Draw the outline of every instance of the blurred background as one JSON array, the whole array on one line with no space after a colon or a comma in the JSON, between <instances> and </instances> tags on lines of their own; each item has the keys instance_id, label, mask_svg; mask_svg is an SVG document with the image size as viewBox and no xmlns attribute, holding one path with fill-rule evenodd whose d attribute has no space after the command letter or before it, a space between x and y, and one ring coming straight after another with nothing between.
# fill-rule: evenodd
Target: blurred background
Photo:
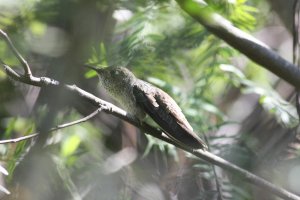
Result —
<instances>
[{"instance_id":1,"label":"blurred background","mask_svg":"<svg viewBox=\"0 0 300 200\"><path fill-rule=\"evenodd\" d=\"M103 99L115 103L99 86L96 74L83 68L84 64L112 66L126 66L139 77L165 90L176 100L199 136L207 140L212 152L274 183L300 195L300 158L299 146L300 138L297 134L298 119L295 107L295 91L293 87L254 63L206 30L180 9L176 2L171 0L130 1L122 0L0 0L0 28L8 34L17 48L28 62L35 76L46 76L68 84L73 84ZM42 135L37 139L0 145L0 165L9 172L8 176L0 175L0 199L48 200L53 199L102 199L106 200L121 199L144 199L167 200L187 199L224 200L276 199L273 195L242 180L234 174L224 171L141 132L131 125L113 116L103 113L87 122L47 134L51 127L78 119L93 112L96 108L79 98L56 88L39 88L14 81L9 78L2 67L0 71L0 140L20 137L38 131ZM251 0L206 0L198 3L206 4L225 17L240 29L253 35L264 42L286 59L292 61L292 37L294 1L274 0L265 1ZM4 41L0 39L0 59L22 74L22 67Z\"/></svg>"}]
</instances>

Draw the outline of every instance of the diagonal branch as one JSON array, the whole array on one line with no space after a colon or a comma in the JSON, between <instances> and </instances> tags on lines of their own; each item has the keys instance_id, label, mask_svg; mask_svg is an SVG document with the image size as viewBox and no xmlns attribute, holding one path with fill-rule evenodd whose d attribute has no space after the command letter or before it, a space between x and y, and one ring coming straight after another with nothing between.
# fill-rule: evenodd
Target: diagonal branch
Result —
<instances>
[{"instance_id":1,"label":"diagonal branch","mask_svg":"<svg viewBox=\"0 0 300 200\"><path fill-rule=\"evenodd\" d=\"M233 26L230 21L227 20L218 14L212 11L209 6L204 6L199 4L199 1L189 0L176 0L182 9L208 30L215 35L226 42L233 47L258 64L277 75L279 77L283 79L295 87L299 89L300 87L300 70L297 69L297 66L291 63L280 56L272 50L265 44L258 40L252 36Z\"/></svg>"},{"instance_id":2,"label":"diagonal branch","mask_svg":"<svg viewBox=\"0 0 300 200\"><path fill-rule=\"evenodd\" d=\"M209 162L229 171L238 175L247 181L255 185L255 186L263 188L284 199L295 200L300 200L300 198L294 194L284 189L280 188L265 180L235 165L207 151L198 150L196 151L191 148L183 147L179 145L168 137L163 131L148 124L140 121L136 118L120 108L93 95L81 89L74 85L64 85L59 83L59 82L46 77L39 78L32 76L33 80L32 83L30 79L22 79L20 74L17 77L17 73L8 66L6 64L5 68L9 76L13 76L12 78L21 82L42 87L52 86L57 87L62 87L68 91L81 97L87 101L98 107L106 113L111 114L124 120L134 125L142 130L146 133L173 145L186 151L189 152L197 157Z\"/></svg>"},{"instance_id":3,"label":"diagonal branch","mask_svg":"<svg viewBox=\"0 0 300 200\"><path fill-rule=\"evenodd\" d=\"M199 150L194 150L191 148L181 146L169 138L163 131L148 124L140 121L136 118L120 108L93 95L83 90L75 85L71 85L63 84L55 80L51 79L47 77L40 77L21 75L16 72L11 68L7 65L4 64L5 69L7 74L13 79L27 84L36 86L41 87L61 87L65 89L65 90L81 97L95 106L109 114L111 114L128 122L134 125L142 130L146 133L173 145L186 151L189 152L197 157L209 162L229 171L238 175L245 180L255 185L271 192L275 195L284 199L293 200L300 200L300 197L265 180L215 155L207 151Z\"/></svg>"},{"instance_id":4,"label":"diagonal branch","mask_svg":"<svg viewBox=\"0 0 300 200\"><path fill-rule=\"evenodd\" d=\"M89 115L85 117L78 120L73 121L68 123L62 124L52 128L47 132L50 132L57 131L57 130L72 126L86 121L92 118L98 114L101 110L100 108L98 109ZM38 133L34 133L32 134L17 138L4 140L0 140L0 144L16 143L19 142L30 139L34 138L40 134Z\"/></svg>"},{"instance_id":5,"label":"diagonal branch","mask_svg":"<svg viewBox=\"0 0 300 200\"><path fill-rule=\"evenodd\" d=\"M23 66L25 72L25 76L30 77L32 75L31 70L27 62L22 56L13 44L9 37L8 36L4 31L0 29L0 35L5 41L17 58L22 65L22 68Z\"/></svg>"}]
</instances>

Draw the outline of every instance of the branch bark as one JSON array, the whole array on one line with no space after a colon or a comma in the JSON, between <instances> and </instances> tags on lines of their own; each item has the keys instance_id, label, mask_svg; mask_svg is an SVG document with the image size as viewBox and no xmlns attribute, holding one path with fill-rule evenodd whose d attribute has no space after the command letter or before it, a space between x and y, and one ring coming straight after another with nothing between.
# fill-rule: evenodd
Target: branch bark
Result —
<instances>
[{"instance_id":1,"label":"branch bark","mask_svg":"<svg viewBox=\"0 0 300 200\"><path fill-rule=\"evenodd\" d=\"M199 158L216 165L220 167L238 175L242 178L258 187L262 188L269 191L275 195L284 199L293 200L300 200L300 197L265 180L223 159L207 151L200 150L196 150L196 151L191 148L183 147L176 143L167 136L163 131L148 124L140 121L135 117L120 108L93 95L83 90L75 85L71 85L63 84L53 79L46 77L36 77L32 75L28 75L26 69L24 75L19 74L10 67L2 62L4 66L6 72L8 76L15 80L23 83L40 87L53 87L62 88L71 93L79 96L92 104L102 111L120 118L134 125L142 130L146 133L173 145L186 151L189 152ZM0 29L0 34L4 33L7 38L6 41L13 52L17 57L21 56L18 52L13 50L13 46L5 32Z\"/></svg>"},{"instance_id":2,"label":"branch bark","mask_svg":"<svg viewBox=\"0 0 300 200\"><path fill-rule=\"evenodd\" d=\"M98 109L89 115L85 117L78 120L73 121L71 122L62 124L52 128L47 132L51 132L59 130L65 128L81 123L87 121L97 115L101 110L102 109ZM19 142L30 139L37 137L40 133L33 133L22 137L11 139L4 140L0 140L0 144L16 143Z\"/></svg>"},{"instance_id":3,"label":"branch bark","mask_svg":"<svg viewBox=\"0 0 300 200\"><path fill-rule=\"evenodd\" d=\"M209 6L204 6L193 0L176 0L177 2L183 10L212 33L242 53L256 63L267 69L286 81L295 87L299 89L300 87L300 70L298 70L297 66L291 63L280 56L272 50L265 44L255 38L247 33L240 30L232 25L230 21L227 20L220 15L212 11Z\"/></svg>"},{"instance_id":4,"label":"branch bark","mask_svg":"<svg viewBox=\"0 0 300 200\"><path fill-rule=\"evenodd\" d=\"M0 29L0 36L5 40L9 47L15 55L16 57L22 65L23 68L25 72L25 76L30 77L32 75L31 70L27 62L22 56L17 49L13 44L11 40L8 36L4 31Z\"/></svg>"},{"instance_id":5,"label":"branch bark","mask_svg":"<svg viewBox=\"0 0 300 200\"><path fill-rule=\"evenodd\" d=\"M284 199L293 200L300 200L300 197L284 189L280 188L269 182L227 161L222 158L215 155L207 151L200 150L196 150L196 151L191 148L184 147L179 145L168 137L163 131L148 124L140 121L136 118L120 108L93 95L83 90L75 85L71 85L61 84L58 81L45 77L38 78L38 77L31 76L31 78L25 78L21 75L18 74L12 69L9 66L5 65L5 69L8 75L12 78L18 81L31 85L35 85L41 87L62 87L66 90L81 97L87 101L91 103L106 113L111 114L124 120L134 125L142 130L146 133L173 145L186 151L196 156L197 157L222 168L238 175L242 178L258 187L263 188Z\"/></svg>"}]
</instances>

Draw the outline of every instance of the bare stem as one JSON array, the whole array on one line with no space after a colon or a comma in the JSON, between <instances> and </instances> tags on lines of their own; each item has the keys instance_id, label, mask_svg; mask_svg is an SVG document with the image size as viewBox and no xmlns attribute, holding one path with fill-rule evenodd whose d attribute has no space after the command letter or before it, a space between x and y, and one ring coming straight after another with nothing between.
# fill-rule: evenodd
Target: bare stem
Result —
<instances>
[{"instance_id":1,"label":"bare stem","mask_svg":"<svg viewBox=\"0 0 300 200\"><path fill-rule=\"evenodd\" d=\"M25 76L30 77L32 75L31 70L27 62L22 56L13 44L11 40L5 32L1 29L0 30L0 35L5 41L17 58L22 65L24 69L25 72Z\"/></svg>"},{"instance_id":2,"label":"bare stem","mask_svg":"<svg viewBox=\"0 0 300 200\"><path fill-rule=\"evenodd\" d=\"M240 176L240 177L258 187L262 188L271 192L275 195L284 199L293 200L300 200L300 197L265 180L221 158L207 151L199 150L195 150L191 148L181 146L172 140L165 134L160 130L146 123L142 123L133 116L132 116L125 111L112 104L101 99L79 88L75 85L70 85L62 84L57 81L47 77L36 77L32 76L20 75L7 65L4 65L6 71L8 75L15 80L31 85L41 87L45 87L49 86L54 87L62 87L66 90L81 97L107 113L111 114L124 120L138 127L144 131L144 132L162 140L186 151L189 152L197 157L209 162ZM14 48L13 45L9 45L10 48ZM5 32L5 36L10 40ZM74 125L70 123L69 125Z\"/></svg>"},{"instance_id":3,"label":"bare stem","mask_svg":"<svg viewBox=\"0 0 300 200\"><path fill-rule=\"evenodd\" d=\"M48 132L51 132L71 126L84 122L92 118L98 114L101 110L100 108L98 109L89 115L85 117L75 121L59 125L55 127L50 129ZM2 140L0 140L0 144L16 143L19 142L26 140L31 139L39 135L39 133L35 133L25 136L12 139Z\"/></svg>"}]
</instances>

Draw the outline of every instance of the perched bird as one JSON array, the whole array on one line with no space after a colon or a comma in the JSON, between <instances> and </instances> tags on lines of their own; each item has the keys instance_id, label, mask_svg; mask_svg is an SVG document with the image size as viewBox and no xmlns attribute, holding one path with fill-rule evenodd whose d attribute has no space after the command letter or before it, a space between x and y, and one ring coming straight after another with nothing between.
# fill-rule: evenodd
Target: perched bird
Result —
<instances>
[{"instance_id":1,"label":"perched bird","mask_svg":"<svg viewBox=\"0 0 300 200\"><path fill-rule=\"evenodd\" d=\"M126 68L122 67L114 67L98 68L91 66L86 66L96 71L99 75L100 83L108 93L122 105L126 111L135 116L142 121L147 114L163 129L170 138L181 145L187 146L196 149L207 149L206 145L193 131L193 129L185 117L177 103L165 92L149 83L139 79L130 71Z\"/></svg>"}]
</instances>

